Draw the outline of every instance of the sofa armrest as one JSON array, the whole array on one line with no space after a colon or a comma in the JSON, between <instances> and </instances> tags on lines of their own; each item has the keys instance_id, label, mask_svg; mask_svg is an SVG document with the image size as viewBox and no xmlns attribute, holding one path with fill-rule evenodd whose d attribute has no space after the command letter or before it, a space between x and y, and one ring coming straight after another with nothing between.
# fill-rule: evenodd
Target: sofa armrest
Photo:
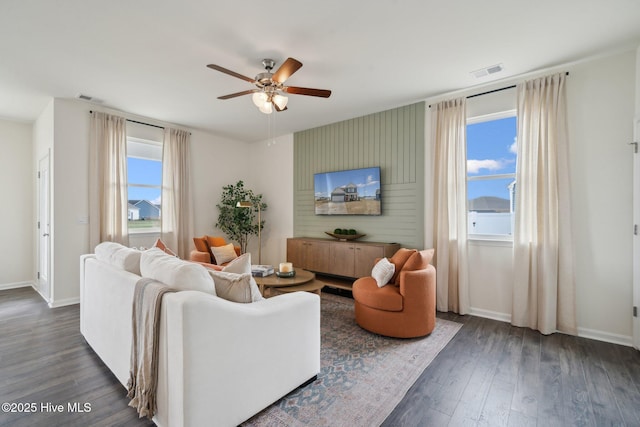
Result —
<instances>
[{"instance_id":1,"label":"sofa armrest","mask_svg":"<svg viewBox=\"0 0 640 427\"><path fill-rule=\"evenodd\" d=\"M193 261L202 263L211 264L212 259L211 258L210 254L207 252L200 251L196 250L192 250L190 253L190 260Z\"/></svg>"},{"instance_id":2,"label":"sofa armrest","mask_svg":"<svg viewBox=\"0 0 640 427\"><path fill-rule=\"evenodd\" d=\"M218 425L238 425L320 372L320 297L314 294L303 292L287 294L249 304L233 303L212 295L194 291L184 291L166 295L163 304L163 323L166 330L167 386L168 419L165 425L207 425L214 419Z\"/></svg>"}]
</instances>

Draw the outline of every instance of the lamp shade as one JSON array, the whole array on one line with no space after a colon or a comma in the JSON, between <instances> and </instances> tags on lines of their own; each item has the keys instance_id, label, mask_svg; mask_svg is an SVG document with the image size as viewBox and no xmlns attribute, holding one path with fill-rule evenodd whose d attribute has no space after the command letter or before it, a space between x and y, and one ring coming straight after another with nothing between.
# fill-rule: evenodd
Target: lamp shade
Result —
<instances>
[{"instance_id":1,"label":"lamp shade","mask_svg":"<svg viewBox=\"0 0 640 427\"><path fill-rule=\"evenodd\" d=\"M268 97L266 93L262 92L256 92L252 95L252 99L255 105L259 108L264 105L264 104L268 99Z\"/></svg>"},{"instance_id":2,"label":"lamp shade","mask_svg":"<svg viewBox=\"0 0 640 427\"><path fill-rule=\"evenodd\" d=\"M273 110L272 105L273 104L269 101L265 101L260 107L259 105L259 110L263 113L267 114L271 114Z\"/></svg>"},{"instance_id":3,"label":"lamp shade","mask_svg":"<svg viewBox=\"0 0 640 427\"><path fill-rule=\"evenodd\" d=\"M272 98L273 103L277 105L280 110L282 110L287 107L286 106L288 101L288 97L279 94L275 94Z\"/></svg>"}]
</instances>

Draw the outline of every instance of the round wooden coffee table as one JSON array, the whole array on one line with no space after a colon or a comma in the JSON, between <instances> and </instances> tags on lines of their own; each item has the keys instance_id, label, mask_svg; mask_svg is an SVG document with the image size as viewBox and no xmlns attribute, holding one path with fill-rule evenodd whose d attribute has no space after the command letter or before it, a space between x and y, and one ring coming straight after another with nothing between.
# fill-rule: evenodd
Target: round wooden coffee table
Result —
<instances>
[{"instance_id":1,"label":"round wooden coffee table","mask_svg":"<svg viewBox=\"0 0 640 427\"><path fill-rule=\"evenodd\" d=\"M261 293L265 297L267 296L266 292L268 289L270 297L273 289L280 292L310 291L319 294L324 285L324 283L315 279L315 273L299 268L294 268L296 275L290 278L278 277L275 273L265 277L254 277Z\"/></svg>"}]
</instances>

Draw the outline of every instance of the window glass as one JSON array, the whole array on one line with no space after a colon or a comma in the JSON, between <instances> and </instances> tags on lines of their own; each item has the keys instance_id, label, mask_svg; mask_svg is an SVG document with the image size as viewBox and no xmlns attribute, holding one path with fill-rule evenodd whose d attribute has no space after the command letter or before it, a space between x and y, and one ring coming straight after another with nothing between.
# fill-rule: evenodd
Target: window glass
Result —
<instances>
[{"instance_id":1,"label":"window glass","mask_svg":"<svg viewBox=\"0 0 640 427\"><path fill-rule=\"evenodd\" d=\"M468 234L475 235L512 236L514 198L516 189L515 180L516 156L517 151L516 138L516 122L515 111L488 117L469 120L467 127L467 186L468 208Z\"/></svg>"},{"instance_id":2,"label":"window glass","mask_svg":"<svg viewBox=\"0 0 640 427\"><path fill-rule=\"evenodd\" d=\"M162 180L162 144L152 141L145 141L129 137L127 147L128 204L128 224L130 233L143 232L156 232L160 231Z\"/></svg>"}]
</instances>

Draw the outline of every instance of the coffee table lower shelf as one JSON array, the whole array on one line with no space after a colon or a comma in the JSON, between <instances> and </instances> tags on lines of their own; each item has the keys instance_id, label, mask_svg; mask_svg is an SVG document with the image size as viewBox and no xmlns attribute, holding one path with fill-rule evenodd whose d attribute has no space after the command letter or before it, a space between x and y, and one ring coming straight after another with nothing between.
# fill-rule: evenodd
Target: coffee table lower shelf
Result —
<instances>
[{"instance_id":1,"label":"coffee table lower shelf","mask_svg":"<svg viewBox=\"0 0 640 427\"><path fill-rule=\"evenodd\" d=\"M271 292L287 293L301 291L305 291L315 293L319 295L321 294L321 290L325 287L325 283L315 279L311 281L303 284L291 286L281 287L272 287L268 288L271 296Z\"/></svg>"}]
</instances>

